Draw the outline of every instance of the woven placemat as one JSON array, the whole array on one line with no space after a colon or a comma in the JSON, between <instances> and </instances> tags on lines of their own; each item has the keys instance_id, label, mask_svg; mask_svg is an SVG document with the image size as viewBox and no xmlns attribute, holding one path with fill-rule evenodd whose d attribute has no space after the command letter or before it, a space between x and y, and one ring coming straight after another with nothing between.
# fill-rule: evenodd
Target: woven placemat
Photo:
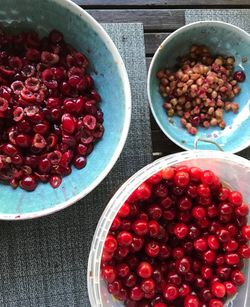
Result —
<instances>
[{"instance_id":1,"label":"woven placemat","mask_svg":"<svg viewBox=\"0 0 250 307\"><path fill-rule=\"evenodd\" d=\"M204 9L190 9L185 11L185 20L186 24L198 21L204 21L208 20L223 21L237 26L250 33L250 9L219 9L221 10L213 9L206 10ZM237 154L248 159L250 159L250 146Z\"/></svg>"},{"instance_id":2,"label":"woven placemat","mask_svg":"<svg viewBox=\"0 0 250 307\"><path fill-rule=\"evenodd\" d=\"M73 206L53 215L33 221L5 222L0 222L0 307L73 307L90 306L87 291L87 265L89 250L96 225L101 214L108 201L119 186L136 171L150 162L152 158L151 137L148 105L146 95L146 69L144 43L143 28L142 24L105 24L104 26L118 48L125 63L129 76L131 85L133 104L131 128L125 147L120 158L106 179L93 192Z\"/></svg>"}]
</instances>

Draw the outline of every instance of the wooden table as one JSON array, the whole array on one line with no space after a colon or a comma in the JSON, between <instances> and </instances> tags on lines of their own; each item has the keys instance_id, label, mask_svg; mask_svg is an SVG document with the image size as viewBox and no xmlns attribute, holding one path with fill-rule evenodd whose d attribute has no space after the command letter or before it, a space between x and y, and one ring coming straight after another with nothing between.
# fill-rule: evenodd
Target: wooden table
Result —
<instances>
[{"instance_id":1,"label":"wooden table","mask_svg":"<svg viewBox=\"0 0 250 307\"><path fill-rule=\"evenodd\" d=\"M250 8L250 0L133 0L75 0L73 1L85 9L99 22L140 22L144 24L145 47L147 66L148 67L154 53L161 42L172 32L185 24L185 9L206 8L219 8L223 9L228 8ZM169 140L161 131L151 115L151 122L153 149L153 154L154 158L158 158L164 155L181 151L182 149ZM247 154L246 150L239 154L245 157L249 155L249 149Z\"/></svg>"}]
</instances>

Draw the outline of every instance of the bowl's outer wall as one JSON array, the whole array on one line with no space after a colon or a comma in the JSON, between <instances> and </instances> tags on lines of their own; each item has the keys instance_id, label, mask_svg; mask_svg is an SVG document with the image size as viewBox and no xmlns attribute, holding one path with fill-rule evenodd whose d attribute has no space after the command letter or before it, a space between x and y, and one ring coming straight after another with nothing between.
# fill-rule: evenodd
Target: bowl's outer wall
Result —
<instances>
[{"instance_id":1,"label":"bowl's outer wall","mask_svg":"<svg viewBox=\"0 0 250 307\"><path fill-rule=\"evenodd\" d=\"M184 55L188 53L189 49L193 44L206 45L213 54L220 54L230 56L234 56L236 60L236 70L243 69L246 74L246 81L240 84L241 90L240 94L235 97L234 101L238 102L240 106L238 115L231 112L225 113L224 117L228 127L222 130L218 127L208 128L210 129L199 128L197 136L214 140L221 145L224 151L231 152L237 152L250 145L250 135L249 131L250 121L249 113L250 95L250 89L249 85L250 79L250 60L249 56L250 44L250 36L245 32L238 29L238 28L228 24L216 22L198 22L184 27L167 38L166 42L161 44L158 51L153 60L149 77L148 88L152 111L160 127L167 136L178 145L185 149L194 149L194 143L195 137L190 135L181 125L179 117L175 116L172 120L168 118L165 111L162 106L164 101L159 92L159 81L156 77L156 73L163 68L169 68L173 69L177 62L176 57ZM214 145L206 143L199 142L198 149L216 149ZM248 62L244 62L247 58Z\"/></svg>"},{"instance_id":2,"label":"bowl's outer wall","mask_svg":"<svg viewBox=\"0 0 250 307\"><path fill-rule=\"evenodd\" d=\"M19 188L14 190L9 186L0 185L0 219L2 214L14 214L20 216L48 210L52 210L71 199L89 188L105 170L108 164L113 163L112 159L119 144L126 120L127 112L125 87L123 77L119 69L121 65L119 57L115 58L109 49L110 42L104 36L97 33L89 22L89 18L81 9L78 16L70 10L72 5L69 1L61 5L59 1L43 0L29 1L7 0L1 1L0 14L0 24L11 29L11 31L31 30L35 30L42 36L48 34L50 30L57 29L63 33L66 41L73 45L76 49L85 53L91 62L91 67L90 72L95 81L96 87L102 98L101 107L104 113L104 122L105 132L102 140L96 144L95 148L88 158L86 167L80 171L73 168L72 174L64 178L60 188L54 189L48 184L39 184L37 188L34 192L27 192Z\"/></svg>"}]
</instances>

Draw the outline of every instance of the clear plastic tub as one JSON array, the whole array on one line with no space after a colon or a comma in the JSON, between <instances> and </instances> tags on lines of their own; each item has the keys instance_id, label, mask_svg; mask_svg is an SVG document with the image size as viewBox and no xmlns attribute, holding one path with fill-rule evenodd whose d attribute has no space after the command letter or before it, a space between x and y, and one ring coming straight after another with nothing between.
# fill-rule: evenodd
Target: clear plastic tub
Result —
<instances>
[{"instance_id":1,"label":"clear plastic tub","mask_svg":"<svg viewBox=\"0 0 250 307\"><path fill-rule=\"evenodd\" d=\"M214 171L224 183L242 192L245 201L250 203L250 190L249 186L250 180L250 161L230 153L211 151L200 151L196 150L174 154L161 158L146 166L135 174L123 184L109 202L100 219L96 229L91 248L88 264L88 291L91 304L92 307L115 307L124 306L123 303L115 299L108 293L106 283L100 278L100 263L103 246L106 237L112 222L118 211L130 194L143 182L152 175L167 166L184 164L190 166L198 166L203 169L209 169ZM247 261L244 270L246 278L245 284L239 288L239 291L233 299L226 304L229 307L250 307L250 296L248 289L250 277L249 268L249 261Z\"/></svg>"}]
</instances>

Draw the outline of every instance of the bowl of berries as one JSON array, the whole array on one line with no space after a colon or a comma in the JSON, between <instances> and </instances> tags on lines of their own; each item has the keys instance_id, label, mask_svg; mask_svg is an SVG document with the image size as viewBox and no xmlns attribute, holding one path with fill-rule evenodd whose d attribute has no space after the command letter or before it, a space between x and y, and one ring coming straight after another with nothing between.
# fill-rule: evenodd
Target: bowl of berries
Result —
<instances>
[{"instance_id":1,"label":"bowl of berries","mask_svg":"<svg viewBox=\"0 0 250 307\"><path fill-rule=\"evenodd\" d=\"M108 204L97 226L93 240L88 263L88 287L91 306L165 307L169 306L192 307L206 306L211 307L236 306L247 307L250 303L250 297L247 290L249 283L249 269L250 247L248 243L250 239L249 208L250 195L248 184L250 177L250 161L232 154L217 151L196 150L170 155L157 160L142 169L123 184Z\"/></svg>"},{"instance_id":2,"label":"bowl of berries","mask_svg":"<svg viewBox=\"0 0 250 307\"><path fill-rule=\"evenodd\" d=\"M187 25L174 32L165 39L156 52L150 65L148 76L148 94L151 110L160 128L171 140L184 149L193 149L197 147L201 149L215 149L214 143L222 150L233 153L242 150L250 145L250 136L247 131L250 123L249 112L250 91L248 87L249 63L247 51L250 47L250 35L238 27L223 22L213 21L202 21Z\"/></svg>"},{"instance_id":3,"label":"bowl of berries","mask_svg":"<svg viewBox=\"0 0 250 307\"><path fill-rule=\"evenodd\" d=\"M120 155L126 139L130 123L131 105L130 88L126 70L118 51L109 36L95 20L77 5L67 0L25 1L19 2L10 0L1 2L0 32L0 219L23 219L39 217L62 209L82 198L96 187L105 177L111 169Z\"/></svg>"}]
</instances>

